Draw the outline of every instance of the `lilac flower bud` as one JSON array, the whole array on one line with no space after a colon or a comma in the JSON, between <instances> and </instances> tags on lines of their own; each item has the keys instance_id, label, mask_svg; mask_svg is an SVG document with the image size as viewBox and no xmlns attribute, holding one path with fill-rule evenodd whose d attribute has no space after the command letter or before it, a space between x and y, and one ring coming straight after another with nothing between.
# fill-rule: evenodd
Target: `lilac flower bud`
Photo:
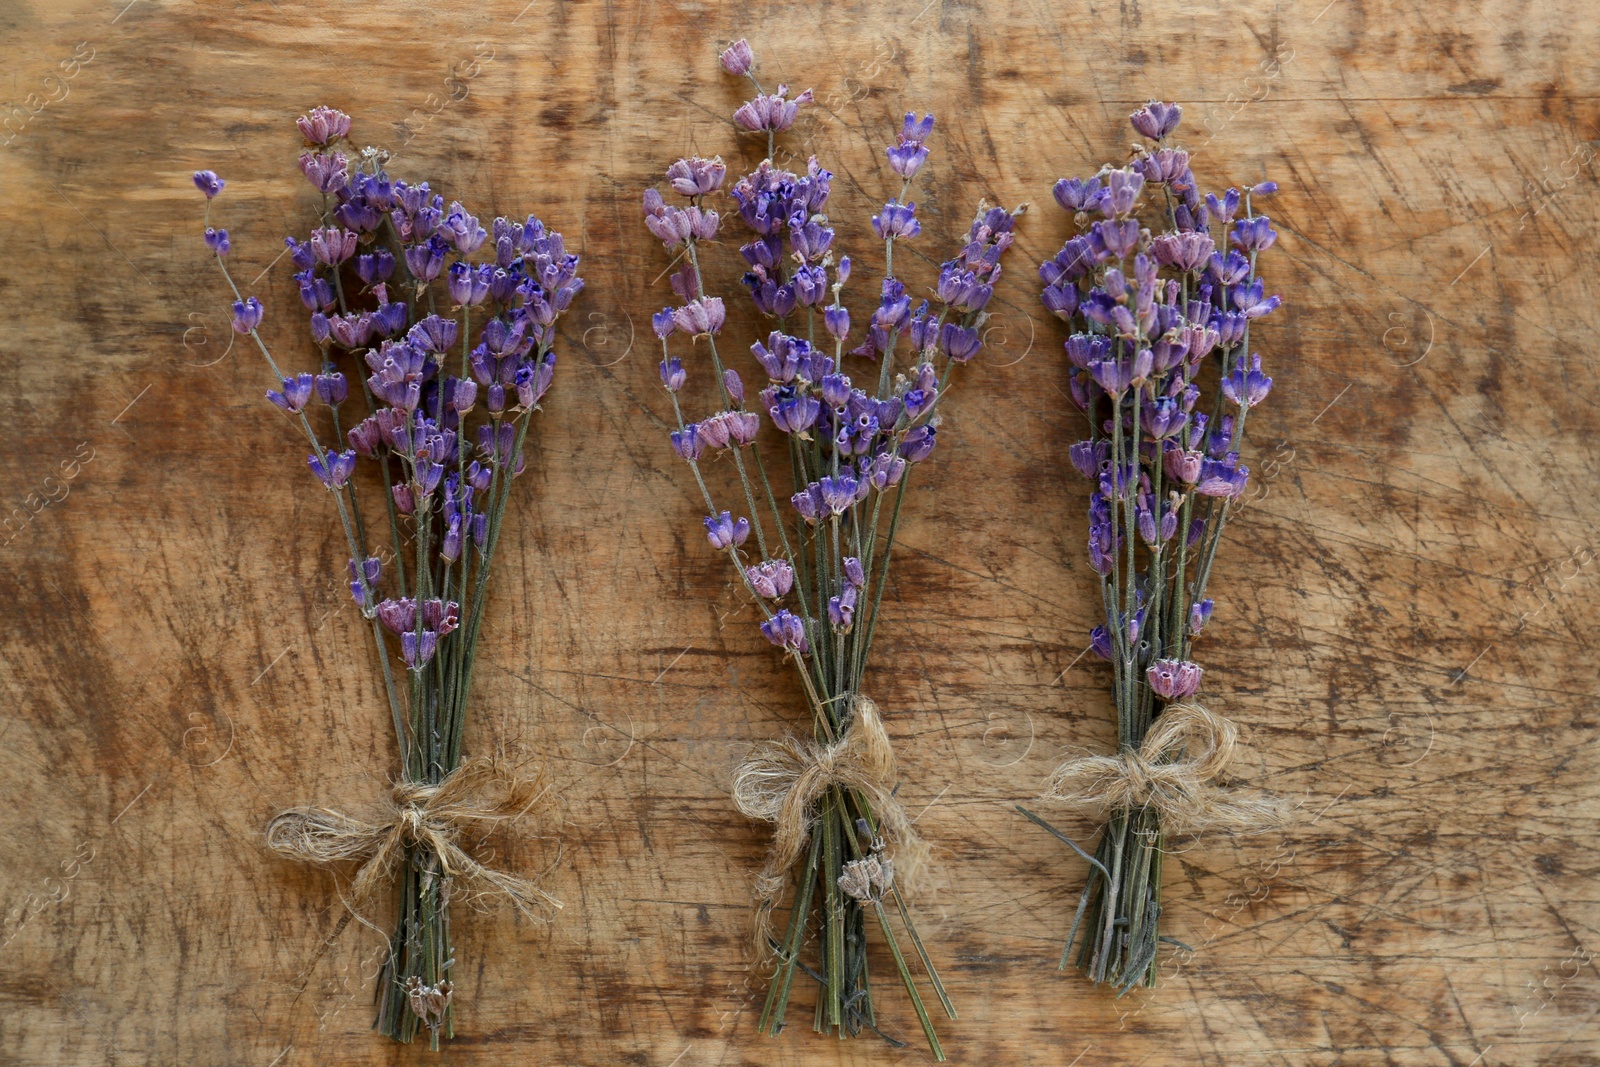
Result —
<instances>
[{"instance_id":1,"label":"lilac flower bud","mask_svg":"<svg viewBox=\"0 0 1600 1067\"><path fill-rule=\"evenodd\" d=\"M1130 122L1141 135L1154 140L1161 140L1174 131L1180 123L1182 110L1180 105L1175 103L1169 104L1153 100L1130 116Z\"/></svg>"},{"instance_id":2,"label":"lilac flower bud","mask_svg":"<svg viewBox=\"0 0 1600 1067\"><path fill-rule=\"evenodd\" d=\"M1105 660L1110 661L1113 657L1113 648L1109 632L1104 625L1094 627L1090 632L1091 648L1096 655Z\"/></svg>"},{"instance_id":3,"label":"lilac flower bud","mask_svg":"<svg viewBox=\"0 0 1600 1067\"><path fill-rule=\"evenodd\" d=\"M853 587L847 587L841 595L830 597L828 604L829 623L838 633L848 633L853 625L853 614L857 599L857 590Z\"/></svg>"},{"instance_id":4,"label":"lilac flower bud","mask_svg":"<svg viewBox=\"0 0 1600 1067\"><path fill-rule=\"evenodd\" d=\"M231 247L227 231L223 229L216 229L208 227L204 231L203 238L208 248L219 257L227 255Z\"/></svg>"},{"instance_id":5,"label":"lilac flower bud","mask_svg":"<svg viewBox=\"0 0 1600 1067\"><path fill-rule=\"evenodd\" d=\"M715 334L720 331L725 321L726 314L723 302L720 297L707 297L690 302L673 312L673 319L677 328L683 332L695 336Z\"/></svg>"},{"instance_id":6,"label":"lilac flower bud","mask_svg":"<svg viewBox=\"0 0 1600 1067\"><path fill-rule=\"evenodd\" d=\"M761 624L761 631L772 644L801 655L809 653L810 647L805 632L803 620L784 609L780 609L772 618Z\"/></svg>"},{"instance_id":7,"label":"lilac flower bud","mask_svg":"<svg viewBox=\"0 0 1600 1067\"><path fill-rule=\"evenodd\" d=\"M1145 181L1144 176L1136 171L1127 169L1109 171L1106 175L1107 187L1107 195L1101 206L1102 214L1109 218L1124 218L1133 211Z\"/></svg>"},{"instance_id":8,"label":"lilac flower bud","mask_svg":"<svg viewBox=\"0 0 1600 1067\"><path fill-rule=\"evenodd\" d=\"M726 413L720 413L704 420L698 424L698 436L705 445L713 449L719 450L728 446L729 430L725 417Z\"/></svg>"},{"instance_id":9,"label":"lilac flower bud","mask_svg":"<svg viewBox=\"0 0 1600 1067\"><path fill-rule=\"evenodd\" d=\"M366 285L371 286L387 280L393 273L395 262L393 255L385 249L379 249L373 253L357 256L355 260L355 268L358 275Z\"/></svg>"},{"instance_id":10,"label":"lilac flower bud","mask_svg":"<svg viewBox=\"0 0 1600 1067\"><path fill-rule=\"evenodd\" d=\"M282 391L267 391L266 398L286 412L295 413L302 411L312 396L314 385L314 376L308 373L303 373L284 379Z\"/></svg>"},{"instance_id":11,"label":"lilac flower bud","mask_svg":"<svg viewBox=\"0 0 1600 1067\"><path fill-rule=\"evenodd\" d=\"M820 490L823 504L835 516L842 515L857 499L858 481L852 477L842 473L836 476L825 476L817 483Z\"/></svg>"},{"instance_id":12,"label":"lilac flower bud","mask_svg":"<svg viewBox=\"0 0 1600 1067\"><path fill-rule=\"evenodd\" d=\"M680 431L673 431L670 435L671 443L674 450L679 456L687 460L696 460L701 457L705 449L705 444L700 437L698 424L690 423Z\"/></svg>"},{"instance_id":13,"label":"lilac flower bud","mask_svg":"<svg viewBox=\"0 0 1600 1067\"><path fill-rule=\"evenodd\" d=\"M315 391L319 399L328 406L336 406L344 401L348 394L348 385L344 374L339 372L317 375L314 382Z\"/></svg>"},{"instance_id":14,"label":"lilac flower bud","mask_svg":"<svg viewBox=\"0 0 1600 1067\"><path fill-rule=\"evenodd\" d=\"M459 623L459 603L455 601L444 601L438 597L422 601L418 608L423 626L427 629L437 631L441 636L449 633L456 629Z\"/></svg>"},{"instance_id":15,"label":"lilac flower bud","mask_svg":"<svg viewBox=\"0 0 1600 1067\"><path fill-rule=\"evenodd\" d=\"M193 181L196 187L203 193L207 200L213 199L225 186L226 182L211 170L200 170L193 173Z\"/></svg>"},{"instance_id":16,"label":"lilac flower bud","mask_svg":"<svg viewBox=\"0 0 1600 1067\"><path fill-rule=\"evenodd\" d=\"M515 386L519 405L524 408L535 408L547 393L553 381L554 365L554 358L553 354L536 364L523 366L516 371Z\"/></svg>"},{"instance_id":17,"label":"lilac flower bud","mask_svg":"<svg viewBox=\"0 0 1600 1067\"><path fill-rule=\"evenodd\" d=\"M873 230L880 240L889 240L897 238L911 239L917 236L921 232L920 224L915 217L915 202L909 202L902 205L896 200L891 199L883 208L879 214L872 216L871 223Z\"/></svg>"},{"instance_id":18,"label":"lilac flower bud","mask_svg":"<svg viewBox=\"0 0 1600 1067\"><path fill-rule=\"evenodd\" d=\"M981 338L979 332L975 329L960 326L954 323L945 323L939 333L939 347L953 362L964 363L973 358L981 348Z\"/></svg>"},{"instance_id":19,"label":"lilac flower bud","mask_svg":"<svg viewBox=\"0 0 1600 1067\"><path fill-rule=\"evenodd\" d=\"M1074 468L1091 480L1098 479L1101 466L1107 458L1108 446L1104 440L1098 441L1083 441L1073 444L1069 449L1069 457Z\"/></svg>"},{"instance_id":20,"label":"lilac flower bud","mask_svg":"<svg viewBox=\"0 0 1600 1067\"><path fill-rule=\"evenodd\" d=\"M1262 402L1270 391L1272 380L1261 371L1261 356L1254 353L1247 372L1242 356L1232 373L1220 381L1220 390L1227 399L1235 405L1252 408Z\"/></svg>"},{"instance_id":21,"label":"lilac flower bud","mask_svg":"<svg viewBox=\"0 0 1600 1067\"><path fill-rule=\"evenodd\" d=\"M1229 453L1230 458L1221 461L1210 459L1203 460L1200 476L1195 488L1196 492L1204 496L1235 498L1242 495L1247 484L1250 469L1237 463L1237 454Z\"/></svg>"},{"instance_id":22,"label":"lilac flower bud","mask_svg":"<svg viewBox=\"0 0 1600 1067\"><path fill-rule=\"evenodd\" d=\"M348 185L347 160L343 153L315 154L307 151L300 156L299 165L302 172L310 183L320 191L326 194L337 193Z\"/></svg>"},{"instance_id":23,"label":"lilac flower bud","mask_svg":"<svg viewBox=\"0 0 1600 1067\"><path fill-rule=\"evenodd\" d=\"M417 619L417 604L414 598L407 597L397 599L389 598L378 603L376 610L377 618L383 627L393 634L400 635L415 630Z\"/></svg>"},{"instance_id":24,"label":"lilac flower bud","mask_svg":"<svg viewBox=\"0 0 1600 1067\"><path fill-rule=\"evenodd\" d=\"M316 311L309 317L309 330L312 340L320 346L327 343L330 337L330 322L327 316L320 311Z\"/></svg>"},{"instance_id":25,"label":"lilac flower bud","mask_svg":"<svg viewBox=\"0 0 1600 1067\"><path fill-rule=\"evenodd\" d=\"M1164 456L1164 467L1166 474L1176 482L1185 485L1192 485L1198 481L1205 457L1202 452L1185 450L1177 447L1169 447Z\"/></svg>"},{"instance_id":26,"label":"lilac flower bud","mask_svg":"<svg viewBox=\"0 0 1600 1067\"><path fill-rule=\"evenodd\" d=\"M1198 636L1212 615L1213 609L1213 602L1209 597L1192 605L1189 612L1188 621L1189 632L1191 636Z\"/></svg>"},{"instance_id":27,"label":"lilac flower bud","mask_svg":"<svg viewBox=\"0 0 1600 1067\"><path fill-rule=\"evenodd\" d=\"M415 279L421 282L429 282L437 278L444 265L445 256L448 246L436 237L430 237L427 241L407 247L404 251L404 257L408 270Z\"/></svg>"},{"instance_id":28,"label":"lilac flower bud","mask_svg":"<svg viewBox=\"0 0 1600 1067\"><path fill-rule=\"evenodd\" d=\"M729 512L723 511L718 515L704 520L709 540L714 549L723 550L742 545L748 538L750 531L750 524L748 519L741 517L735 521Z\"/></svg>"},{"instance_id":29,"label":"lilac flower bud","mask_svg":"<svg viewBox=\"0 0 1600 1067\"><path fill-rule=\"evenodd\" d=\"M1171 701L1187 698L1197 692L1204 669L1192 662L1168 659L1160 659L1153 662L1146 670L1146 677L1152 691L1161 698Z\"/></svg>"},{"instance_id":30,"label":"lilac flower bud","mask_svg":"<svg viewBox=\"0 0 1600 1067\"><path fill-rule=\"evenodd\" d=\"M788 87L780 83L773 94L757 96L739 107L733 115L734 122L745 130L780 132L789 129L796 119L799 105L812 103L813 94L810 88L791 100L786 99Z\"/></svg>"},{"instance_id":31,"label":"lilac flower bud","mask_svg":"<svg viewBox=\"0 0 1600 1067\"><path fill-rule=\"evenodd\" d=\"M433 657L437 648L438 633L425 629L420 635L412 631L408 631L400 635L403 660L412 671L421 671Z\"/></svg>"},{"instance_id":32,"label":"lilac flower bud","mask_svg":"<svg viewBox=\"0 0 1600 1067\"><path fill-rule=\"evenodd\" d=\"M689 197L702 196L716 191L723 184L726 168L720 157L706 159L705 158L681 159L669 166L665 175L674 190L682 195Z\"/></svg>"},{"instance_id":33,"label":"lilac flower bud","mask_svg":"<svg viewBox=\"0 0 1600 1067\"><path fill-rule=\"evenodd\" d=\"M824 313L824 321L826 332L836 340L842 342L847 338L850 328L850 318L848 310L841 306L827 308Z\"/></svg>"},{"instance_id":34,"label":"lilac flower bud","mask_svg":"<svg viewBox=\"0 0 1600 1067\"><path fill-rule=\"evenodd\" d=\"M745 396L742 380L736 370L730 368L724 372L723 381L725 389L735 404L742 404Z\"/></svg>"},{"instance_id":35,"label":"lilac flower bud","mask_svg":"<svg viewBox=\"0 0 1600 1067\"><path fill-rule=\"evenodd\" d=\"M747 75L752 68L754 60L751 48L746 39L741 39L720 54L720 60L723 67L728 73L738 76Z\"/></svg>"},{"instance_id":36,"label":"lilac flower bud","mask_svg":"<svg viewBox=\"0 0 1600 1067\"><path fill-rule=\"evenodd\" d=\"M820 499L820 491L814 482L805 489L792 495L790 499L796 510L807 523L815 523L826 510Z\"/></svg>"},{"instance_id":37,"label":"lilac flower bud","mask_svg":"<svg viewBox=\"0 0 1600 1067\"><path fill-rule=\"evenodd\" d=\"M674 332L675 326L673 309L669 307L653 315L651 319L653 331L659 339L664 340Z\"/></svg>"},{"instance_id":38,"label":"lilac flower bud","mask_svg":"<svg viewBox=\"0 0 1600 1067\"><path fill-rule=\"evenodd\" d=\"M235 301L232 306L233 313L232 318L233 329L240 334L249 334L259 325L263 318L264 308L256 297L252 296L242 301Z\"/></svg>"},{"instance_id":39,"label":"lilac flower bud","mask_svg":"<svg viewBox=\"0 0 1600 1067\"><path fill-rule=\"evenodd\" d=\"M1097 211L1105 192L1099 177L1086 180L1074 178L1065 178L1057 181L1053 188L1053 194L1059 205L1068 211L1076 213Z\"/></svg>"},{"instance_id":40,"label":"lilac flower bud","mask_svg":"<svg viewBox=\"0 0 1600 1067\"><path fill-rule=\"evenodd\" d=\"M665 388L670 392L675 393L679 391L685 383L687 375L680 359L672 357L662 361L659 365L660 377Z\"/></svg>"},{"instance_id":41,"label":"lilac flower bud","mask_svg":"<svg viewBox=\"0 0 1600 1067\"><path fill-rule=\"evenodd\" d=\"M795 575L790 564L784 559L766 561L746 569L747 580L758 595L768 599L776 599L786 595L792 588Z\"/></svg>"},{"instance_id":42,"label":"lilac flower bud","mask_svg":"<svg viewBox=\"0 0 1600 1067\"><path fill-rule=\"evenodd\" d=\"M297 119L296 123L303 137L312 145L323 147L332 141L348 136L351 126L350 116L338 110L323 106L319 106Z\"/></svg>"},{"instance_id":43,"label":"lilac flower bud","mask_svg":"<svg viewBox=\"0 0 1600 1067\"><path fill-rule=\"evenodd\" d=\"M899 449L900 456L910 463L920 462L933 452L936 442L936 428L930 425L921 425L912 429L906 436Z\"/></svg>"},{"instance_id":44,"label":"lilac flower bud","mask_svg":"<svg viewBox=\"0 0 1600 1067\"><path fill-rule=\"evenodd\" d=\"M727 426L730 443L739 446L751 445L759 434L760 420L756 412L732 411L724 414L724 420Z\"/></svg>"},{"instance_id":45,"label":"lilac flower bud","mask_svg":"<svg viewBox=\"0 0 1600 1067\"><path fill-rule=\"evenodd\" d=\"M824 376L819 384L824 402L832 408L842 407L850 398L852 391L851 380L846 376L836 373Z\"/></svg>"},{"instance_id":46,"label":"lilac flower bud","mask_svg":"<svg viewBox=\"0 0 1600 1067\"><path fill-rule=\"evenodd\" d=\"M381 441L381 432L376 420L369 417L351 428L346 435L348 443L361 456L372 457Z\"/></svg>"},{"instance_id":47,"label":"lilac flower bud","mask_svg":"<svg viewBox=\"0 0 1600 1067\"><path fill-rule=\"evenodd\" d=\"M1265 215L1236 221L1230 234L1230 242L1235 246L1246 251L1260 251L1271 247L1276 242L1277 234L1272 228L1270 219Z\"/></svg>"},{"instance_id":48,"label":"lilac flower bud","mask_svg":"<svg viewBox=\"0 0 1600 1067\"><path fill-rule=\"evenodd\" d=\"M336 452L330 451L325 454L325 460L314 455L308 456L308 464L313 474L328 488L335 489L345 485L354 471L356 456L355 451Z\"/></svg>"},{"instance_id":49,"label":"lilac flower bud","mask_svg":"<svg viewBox=\"0 0 1600 1067\"><path fill-rule=\"evenodd\" d=\"M763 390L762 397L773 423L783 432L793 434L803 434L815 424L821 411L821 404L816 398L808 394L799 392L792 386L784 386L773 389Z\"/></svg>"},{"instance_id":50,"label":"lilac flower bud","mask_svg":"<svg viewBox=\"0 0 1600 1067\"><path fill-rule=\"evenodd\" d=\"M1279 188L1278 182L1273 181L1267 181L1253 186L1250 192L1253 197L1267 197L1277 192Z\"/></svg>"}]
</instances>

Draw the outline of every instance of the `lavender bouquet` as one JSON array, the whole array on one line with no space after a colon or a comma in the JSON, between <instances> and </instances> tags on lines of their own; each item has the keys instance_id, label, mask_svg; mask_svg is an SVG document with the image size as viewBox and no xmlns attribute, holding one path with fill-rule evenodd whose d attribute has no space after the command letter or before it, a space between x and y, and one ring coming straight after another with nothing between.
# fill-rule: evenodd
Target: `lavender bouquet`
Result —
<instances>
[{"instance_id":1,"label":"lavender bouquet","mask_svg":"<svg viewBox=\"0 0 1600 1067\"><path fill-rule=\"evenodd\" d=\"M1268 218L1254 211L1254 202L1276 190L1274 182L1202 198L1185 152L1167 141L1181 120L1179 105L1153 102L1131 115L1133 128L1154 145L1136 146L1130 165L1056 183L1054 197L1073 217L1076 233L1040 270L1044 305L1073 331L1066 342L1072 399L1088 418L1091 437L1070 447L1070 462L1096 486L1089 503L1089 562L1099 578L1106 622L1091 631L1091 648L1111 664L1120 752L1071 760L1057 769L1045 796L1093 808L1110 820L1094 857L1027 811L1023 811L1083 855L1091 866L1061 962L1064 968L1081 926L1086 931L1078 963L1094 981L1126 990L1155 981L1164 844L1168 836L1210 829L1245 830L1276 819L1276 803L1218 788L1236 745L1235 726L1194 702L1203 675L1191 649L1213 612L1207 589L1230 508L1244 491L1250 473L1238 457L1247 416L1269 393L1272 382L1249 349L1251 324L1279 307L1279 296L1266 296L1256 260L1277 238Z\"/></svg>"},{"instance_id":2,"label":"lavender bouquet","mask_svg":"<svg viewBox=\"0 0 1600 1067\"><path fill-rule=\"evenodd\" d=\"M280 385L265 395L310 444L310 474L331 493L348 549L350 592L370 626L400 753L399 776L385 818L371 823L320 807L279 814L267 829L268 845L290 858L319 863L359 862L348 902L354 911L398 871L399 915L378 984L376 1029L407 1043L425 1026L433 1049L453 1034L451 900L464 894L502 897L526 913L560 904L530 881L485 867L460 842L468 828L484 833L527 812L541 793L537 782L492 759L462 760L462 737L490 576L513 481L524 469L523 447L532 416L552 383L556 321L582 287L577 258L537 219L495 218L490 233L459 203L446 204L427 184L390 180L382 151L364 148L355 163L338 147L350 135L350 116L319 107L297 121L308 147L298 165L321 196L318 224L306 241L286 240L317 355L316 372L285 373L261 335L262 303L240 293L227 267L228 233L206 226L205 239L234 294L233 327L254 341ZM193 177L209 205L225 182L204 170ZM381 498L375 523L363 508L358 483ZM353 371L360 396L353 414L344 366ZM371 478L357 478L358 459L371 460Z\"/></svg>"},{"instance_id":3,"label":"lavender bouquet","mask_svg":"<svg viewBox=\"0 0 1600 1067\"><path fill-rule=\"evenodd\" d=\"M810 91L791 98L783 84L768 94L755 79L751 49L741 40L720 57L727 72L749 78L757 94L732 116L737 127L766 136L768 158L732 188L733 207L749 234L739 250L748 269L742 281L771 331L750 348L768 384L749 397L742 376L719 357L725 304L707 291L700 256L723 222L709 202L726 177L721 159L679 159L665 175L685 206L669 205L655 188L644 193L645 224L677 258L670 284L682 304L653 316L664 349L660 372L677 420L671 446L691 467L708 512L705 525L711 547L726 554L762 616L761 632L795 664L813 720L812 736L762 744L737 771L733 796L744 813L776 824L774 846L755 887L758 952L775 963L758 1029L775 1034L782 1029L797 967L820 983L813 1027L845 1037L879 1027L866 956L869 922L881 929L932 1051L943 1060L938 1039L889 917L893 908L946 1014L956 1016L912 920L904 895L925 863L926 849L894 795L896 767L877 707L862 691L910 470L936 447L939 406L956 367L978 354L987 305L1018 213L980 207L963 246L942 267L928 298L915 302L894 270L896 246L921 232L910 188L927 157L934 118L909 115L887 158L902 187L870 222L886 260L880 298L850 355L867 362L855 381L843 371L852 318L841 300L852 260L834 256L834 232L825 213L832 175L812 157L802 175L774 164L775 136L791 126ZM688 372L672 351L675 334L682 348L703 348L715 377L716 413L686 424L680 397ZM706 477L712 464L732 466L745 515L719 508ZM774 456L757 447L763 410L785 442ZM771 914L785 896L792 900L784 933L775 932ZM815 970L801 963L801 951L815 929L819 956ZM768 467L791 480L781 506Z\"/></svg>"}]
</instances>

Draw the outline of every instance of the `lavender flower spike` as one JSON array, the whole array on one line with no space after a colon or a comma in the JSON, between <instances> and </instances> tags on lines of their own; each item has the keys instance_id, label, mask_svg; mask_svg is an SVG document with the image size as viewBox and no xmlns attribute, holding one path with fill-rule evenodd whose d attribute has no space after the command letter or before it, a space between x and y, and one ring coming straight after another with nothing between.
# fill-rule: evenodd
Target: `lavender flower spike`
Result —
<instances>
[{"instance_id":1,"label":"lavender flower spike","mask_svg":"<svg viewBox=\"0 0 1600 1067\"><path fill-rule=\"evenodd\" d=\"M207 200L215 198L227 183L211 170L200 170L193 173L193 181L197 188L203 193Z\"/></svg>"}]
</instances>

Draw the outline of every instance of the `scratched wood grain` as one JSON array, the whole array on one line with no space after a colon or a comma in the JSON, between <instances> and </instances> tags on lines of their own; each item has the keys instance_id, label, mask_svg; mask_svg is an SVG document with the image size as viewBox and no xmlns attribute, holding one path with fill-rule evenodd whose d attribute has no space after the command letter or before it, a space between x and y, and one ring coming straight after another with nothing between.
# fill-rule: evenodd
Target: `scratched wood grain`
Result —
<instances>
[{"instance_id":1,"label":"scratched wood grain","mask_svg":"<svg viewBox=\"0 0 1600 1067\"><path fill-rule=\"evenodd\" d=\"M939 114L922 251L941 256L978 198L1045 203L1024 221L986 354L956 398L941 453L913 494L872 682L905 768L903 794L942 853L946 884L921 910L963 1018L943 1028L955 1063L1582 1065L1600 1062L1596 624L1596 173L1600 33L1585 0L1323 0L1082 3L523 2L355 5L6 0L0 294L5 493L3 684L0 1062L293 1066L424 1061L367 1031L375 936L342 920L331 880L266 855L258 832L275 809L306 800L359 808L382 795L392 747L359 624L339 587L335 524L284 423L260 398L266 371L227 331L224 290L204 259L192 169L221 171L237 272L268 304L269 336L290 347L300 316L277 241L310 217L288 119L318 102L350 109L364 141L402 146L403 165L491 212L538 212L583 251L590 285L566 330L560 378L513 510L469 744L547 758L564 799L538 838L498 844L505 862L542 870L568 906L551 926L464 912L458 930L460 1018L449 1062L654 1065L917 1062L915 1023L898 993L884 993L888 1029L913 1047L819 1039L803 1016L777 1041L753 1032L759 989L743 966L747 889L765 840L725 799L731 769L747 745L803 722L791 681L700 535L692 486L668 453L645 316L667 300L660 249L638 223L639 192L679 152L756 159L725 121L738 96L714 66L714 44L748 33L772 78L818 92L790 145L833 166L842 245L861 249L864 217L890 186L878 146L905 108ZM1203 646L1212 700L1251 734L1250 778L1291 798L1297 817L1283 834L1185 843L1166 889L1167 931L1193 948L1164 962L1160 989L1116 1000L1053 968L1084 868L1014 814L1059 758L1113 737L1104 671L1082 659L1095 596L1082 556L1085 487L1060 461L1073 435L1056 327L1039 312L1031 269L1065 234L1048 187L1124 150L1126 112L1150 96L1181 100L1204 182L1280 180L1270 278L1287 303L1261 335L1277 388L1248 434L1260 487L1219 562L1218 635ZM455 100L446 77L492 48Z\"/></svg>"}]
</instances>

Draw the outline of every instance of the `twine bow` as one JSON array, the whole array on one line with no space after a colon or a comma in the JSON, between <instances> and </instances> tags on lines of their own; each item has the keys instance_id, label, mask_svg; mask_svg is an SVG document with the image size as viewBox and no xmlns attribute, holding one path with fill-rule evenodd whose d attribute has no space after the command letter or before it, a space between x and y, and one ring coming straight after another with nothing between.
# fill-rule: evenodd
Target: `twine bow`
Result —
<instances>
[{"instance_id":1,"label":"twine bow","mask_svg":"<svg viewBox=\"0 0 1600 1067\"><path fill-rule=\"evenodd\" d=\"M1277 798L1239 794L1215 785L1234 758L1238 736L1234 723L1195 704L1175 704L1167 706L1158 716L1138 749L1127 748L1115 756L1086 756L1067 761L1055 770L1043 795L1047 798L1072 802L1107 815L1142 807L1155 810L1165 831L1191 834L1208 828L1243 832L1279 823L1284 813Z\"/></svg>"},{"instance_id":2,"label":"twine bow","mask_svg":"<svg viewBox=\"0 0 1600 1067\"><path fill-rule=\"evenodd\" d=\"M467 761L437 784L402 781L393 786L388 816L382 823L371 823L322 807L295 808L278 814L266 827L266 843L272 850L289 859L323 865L347 861L360 861L346 906L354 907L366 901L396 866L408 846L417 846L436 857L441 878L460 882L482 894L503 897L524 913L534 917L537 907L560 908L562 903L529 880L490 868L474 859L459 843L463 829L470 824L509 821L525 815L543 795L537 776L522 776L500 761L482 757Z\"/></svg>"},{"instance_id":3,"label":"twine bow","mask_svg":"<svg viewBox=\"0 0 1600 1067\"><path fill-rule=\"evenodd\" d=\"M893 843L894 870L899 883L914 882L926 865L929 848L915 832L903 807L893 793L896 767L894 756L875 702L857 695L849 724L836 742L824 745L794 737L758 744L735 773L731 795L744 815L776 824L776 830L768 858L755 883L757 949L763 956L770 950L771 914L785 888L789 871L801 858L810 838L814 805L831 788L853 791L867 803L883 836Z\"/></svg>"}]
</instances>

